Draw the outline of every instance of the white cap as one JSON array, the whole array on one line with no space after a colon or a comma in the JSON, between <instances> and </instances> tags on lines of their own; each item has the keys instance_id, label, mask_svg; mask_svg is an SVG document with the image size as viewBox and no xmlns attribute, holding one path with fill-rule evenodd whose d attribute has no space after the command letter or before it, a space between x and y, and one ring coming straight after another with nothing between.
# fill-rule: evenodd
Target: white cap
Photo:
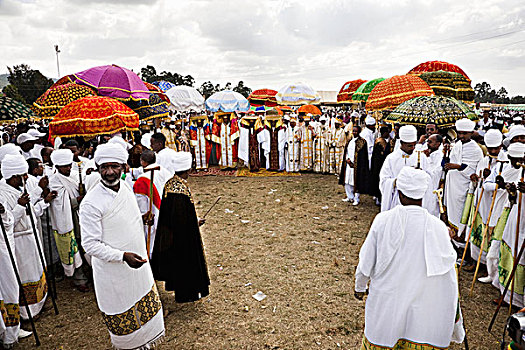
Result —
<instances>
[{"instance_id":1,"label":"white cap","mask_svg":"<svg viewBox=\"0 0 525 350\"><path fill-rule=\"evenodd\" d=\"M368 125L375 125L376 123L376 119L369 115L365 118L365 124Z\"/></svg>"},{"instance_id":2,"label":"white cap","mask_svg":"<svg viewBox=\"0 0 525 350\"><path fill-rule=\"evenodd\" d=\"M2 162L1 171L3 177L7 180L14 176L26 174L28 171L28 164L23 156L20 154L15 155L11 154L7 154L4 158Z\"/></svg>"},{"instance_id":3,"label":"white cap","mask_svg":"<svg viewBox=\"0 0 525 350\"><path fill-rule=\"evenodd\" d=\"M496 129L490 129L485 133L484 137L484 141L486 146L489 147L498 147L502 145L502 141L503 137L502 133L498 130Z\"/></svg>"},{"instance_id":4,"label":"white cap","mask_svg":"<svg viewBox=\"0 0 525 350\"><path fill-rule=\"evenodd\" d=\"M174 153L173 162L175 172L183 172L191 169L192 163L192 156L190 152L176 152Z\"/></svg>"},{"instance_id":5,"label":"white cap","mask_svg":"<svg viewBox=\"0 0 525 350\"><path fill-rule=\"evenodd\" d=\"M511 141L514 137L519 136L524 136L525 134L525 126L521 125L514 125L511 129L507 135L507 138Z\"/></svg>"},{"instance_id":6,"label":"white cap","mask_svg":"<svg viewBox=\"0 0 525 350\"><path fill-rule=\"evenodd\" d=\"M420 169L416 169L412 167L406 166L401 169L398 175L396 181L396 188L406 196L412 199L421 199L425 194L427 190L430 179L430 176L424 171Z\"/></svg>"},{"instance_id":7,"label":"white cap","mask_svg":"<svg viewBox=\"0 0 525 350\"><path fill-rule=\"evenodd\" d=\"M32 136L36 138L40 138L45 136L47 134L43 133L42 133L35 129L29 129L27 133Z\"/></svg>"},{"instance_id":8,"label":"white cap","mask_svg":"<svg viewBox=\"0 0 525 350\"><path fill-rule=\"evenodd\" d=\"M519 158L523 158L525 155L525 144L516 142L518 143L513 143L509 145L507 152L508 157Z\"/></svg>"},{"instance_id":9,"label":"white cap","mask_svg":"<svg viewBox=\"0 0 525 350\"><path fill-rule=\"evenodd\" d=\"M128 154L126 150L120 145L116 143L109 143L103 144L98 146L95 152L94 156L95 164L100 165L106 163L122 163L120 164L126 163L128 158Z\"/></svg>"},{"instance_id":10,"label":"white cap","mask_svg":"<svg viewBox=\"0 0 525 350\"><path fill-rule=\"evenodd\" d=\"M400 140L407 143L416 142L417 140L417 129L412 125L405 125L400 128L399 131Z\"/></svg>"},{"instance_id":11,"label":"white cap","mask_svg":"<svg viewBox=\"0 0 525 350\"><path fill-rule=\"evenodd\" d=\"M473 132L475 127L475 122L467 118L463 118L456 121L455 126L457 131L466 132Z\"/></svg>"},{"instance_id":12,"label":"white cap","mask_svg":"<svg viewBox=\"0 0 525 350\"><path fill-rule=\"evenodd\" d=\"M56 166L64 166L72 164L74 155L70 149L58 149L60 150L53 151L51 154L51 159L52 163Z\"/></svg>"},{"instance_id":13,"label":"white cap","mask_svg":"<svg viewBox=\"0 0 525 350\"><path fill-rule=\"evenodd\" d=\"M17 142L19 145L26 142L31 141L36 141L37 139L37 138L28 133L21 133L17 138Z\"/></svg>"}]
</instances>

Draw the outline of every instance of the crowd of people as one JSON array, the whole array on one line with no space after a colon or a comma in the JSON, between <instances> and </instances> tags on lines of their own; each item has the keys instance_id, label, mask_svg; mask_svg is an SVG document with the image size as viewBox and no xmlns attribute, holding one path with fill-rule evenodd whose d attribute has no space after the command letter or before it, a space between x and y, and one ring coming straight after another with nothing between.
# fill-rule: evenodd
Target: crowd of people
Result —
<instances>
[{"instance_id":1,"label":"crowd of people","mask_svg":"<svg viewBox=\"0 0 525 350\"><path fill-rule=\"evenodd\" d=\"M445 348L453 341L461 342L464 336L458 300L458 284L455 270L457 255L466 257L462 270L473 271L479 261L488 274L479 279L503 291L508 281L523 235L523 167L525 159L525 127L520 116L480 110L479 123L466 118L445 129L431 122L421 126L388 124L362 110L345 113L326 109L322 115L268 112L173 115L163 123L143 124L140 131L104 135L88 140L80 138L49 138L45 124L19 123L2 127L0 154L0 210L3 234L0 238L0 342L9 349L21 338L32 334L19 325L40 313L47 298L54 298L52 279L67 278L80 293L93 289L114 347L125 349L149 348L161 340L165 332L162 307L155 281L165 281L165 290L174 292L176 302L194 302L208 295L210 283L199 228L206 220L198 218L187 179L190 173L207 171L210 167L225 169L245 167L252 171L299 172L337 175L346 195L342 200L359 206L363 194L372 196L380 211L361 250L359 264L356 271L355 296L361 300L368 288L363 349L401 349L403 342ZM520 268L505 301L519 308L524 307L525 268Z\"/></svg>"}]
</instances>

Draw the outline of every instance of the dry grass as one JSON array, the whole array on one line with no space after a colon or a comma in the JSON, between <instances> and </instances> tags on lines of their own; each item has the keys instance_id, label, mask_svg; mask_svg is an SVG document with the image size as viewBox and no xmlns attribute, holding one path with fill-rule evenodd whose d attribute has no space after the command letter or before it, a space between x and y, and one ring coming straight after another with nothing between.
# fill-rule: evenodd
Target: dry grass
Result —
<instances>
[{"instance_id":1,"label":"dry grass","mask_svg":"<svg viewBox=\"0 0 525 350\"><path fill-rule=\"evenodd\" d=\"M202 232L211 280L211 295L200 302L187 305L175 304L173 297L162 291L161 296L165 310L167 335L161 349L358 349L364 326L364 303L353 299L353 279L360 246L378 209L366 195L360 207L354 207L342 202L344 188L337 186L335 176L304 175L300 177L257 178L213 177L191 178L190 183L193 190L198 212L204 213L220 194L222 201L210 214ZM111 349L109 338L92 292L84 294L70 289L66 281L58 285L60 315L55 317L49 308L39 319L37 325L43 349ZM491 287L477 284L473 298L464 298L463 308L468 328L471 349L497 349L494 338L485 331L494 308L489 301L498 295ZM461 292L466 295L470 286L471 274L462 275ZM33 348L33 339L22 340L19 349ZM258 291L264 292L268 297L260 302L251 297ZM504 310L495 329L501 334ZM234 210L226 214L225 209ZM462 345L451 349L462 349Z\"/></svg>"}]
</instances>

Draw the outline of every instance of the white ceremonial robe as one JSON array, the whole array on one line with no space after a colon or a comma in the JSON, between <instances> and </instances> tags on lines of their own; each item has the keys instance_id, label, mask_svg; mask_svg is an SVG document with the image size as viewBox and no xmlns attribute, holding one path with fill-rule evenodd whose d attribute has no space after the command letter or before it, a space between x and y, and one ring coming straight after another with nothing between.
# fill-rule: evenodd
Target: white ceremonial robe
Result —
<instances>
[{"instance_id":1,"label":"white ceremonial robe","mask_svg":"<svg viewBox=\"0 0 525 350\"><path fill-rule=\"evenodd\" d=\"M285 149L286 171L289 172L298 172L300 168L299 169L300 149L300 142L297 135L299 128L298 126L293 127L289 125L286 130L286 144Z\"/></svg>"},{"instance_id":2,"label":"white ceremonial robe","mask_svg":"<svg viewBox=\"0 0 525 350\"><path fill-rule=\"evenodd\" d=\"M285 128L280 128L277 133L278 144L279 162L279 170L283 170L286 168L285 159L285 150L287 137ZM266 128L260 132L261 137L260 140L262 148L264 152L264 155L266 159L266 169L270 169L270 162L271 142L271 138L270 131Z\"/></svg>"},{"instance_id":3,"label":"white ceremonial robe","mask_svg":"<svg viewBox=\"0 0 525 350\"><path fill-rule=\"evenodd\" d=\"M357 138L352 138L349 142L347 149L345 161L349 160L353 162L355 161L355 151L356 145L355 145ZM345 185L349 185L353 187L354 185L354 167L351 167L348 163L345 168Z\"/></svg>"},{"instance_id":4,"label":"white ceremonial robe","mask_svg":"<svg viewBox=\"0 0 525 350\"><path fill-rule=\"evenodd\" d=\"M144 186L139 187L140 183L133 187L138 206L142 216L149 211L150 202L149 197L149 186L152 172L148 171L139 176L138 182L144 181ZM154 198L156 191L160 203L162 201L164 185L172 176L169 171L161 167L160 169L154 171L153 182L153 188ZM151 257L155 240L155 237L158 220L160 205L157 207L154 200L151 206L154 217L154 223L151 228L150 237L150 246L149 257ZM148 232L148 225L144 225L144 234L145 242L147 242ZM155 163L148 166L146 169L158 166L159 165ZM146 191L142 191L145 186Z\"/></svg>"},{"instance_id":5,"label":"white ceremonial robe","mask_svg":"<svg viewBox=\"0 0 525 350\"><path fill-rule=\"evenodd\" d=\"M167 170L172 174L172 176L175 174L176 170L175 158L176 156L176 151L170 148L165 147L156 154L156 163Z\"/></svg>"},{"instance_id":6,"label":"white ceremonial robe","mask_svg":"<svg viewBox=\"0 0 525 350\"><path fill-rule=\"evenodd\" d=\"M196 140L190 140L190 146L194 148L195 164L195 168L198 170L207 169L208 167L206 153L206 143L207 141L205 135L204 127L196 127Z\"/></svg>"},{"instance_id":7,"label":"white ceremonial robe","mask_svg":"<svg viewBox=\"0 0 525 350\"><path fill-rule=\"evenodd\" d=\"M494 182L496 177L505 166L493 159L487 156L485 156L478 164L476 172L478 174L490 166L491 173L489 177L483 181L482 187L477 189L475 196L475 198L480 198L482 188L485 188L483 196L481 199L480 205L478 211L484 224L487 223L490 208L492 201L492 197L495 186ZM494 208L491 217L492 228L496 224L503 207L498 208L495 213ZM498 156L498 161L508 161L506 153L502 150ZM489 179L491 179L493 185L490 185L486 188L489 183ZM492 190L490 194L488 190ZM499 212L499 215L496 213Z\"/></svg>"},{"instance_id":8,"label":"white ceremonial robe","mask_svg":"<svg viewBox=\"0 0 525 350\"><path fill-rule=\"evenodd\" d=\"M410 156L400 149L398 149L387 156L380 171L379 187L382 195L381 206L381 211L386 211L391 209L400 203L397 188L395 185L396 178L402 168L406 166L417 167L419 158L420 168L428 173L430 168L428 157L422 152L418 157L418 152L414 151ZM427 198L431 198L432 190L430 186L429 186L423 200L423 207L426 208L432 206L433 202L431 204L427 204Z\"/></svg>"},{"instance_id":9,"label":"white ceremonial robe","mask_svg":"<svg viewBox=\"0 0 525 350\"><path fill-rule=\"evenodd\" d=\"M374 220L359 255L359 262L356 272L355 290L363 293L369 280L369 295L366 301L365 312L365 338L374 345L392 348L402 339L419 344L428 344L438 347L448 347L452 341L461 342L465 334L461 321L455 322L458 308L458 283L455 268L457 256L451 244L446 226L438 219L419 206L404 206L400 205L391 210L379 213Z\"/></svg>"},{"instance_id":10,"label":"white ceremonial robe","mask_svg":"<svg viewBox=\"0 0 525 350\"><path fill-rule=\"evenodd\" d=\"M80 222L82 229L82 239L85 252L92 256L93 277L97 302L109 331L113 346L118 349L144 349L158 341L164 336L164 322L162 309L149 262L136 269L131 268L123 260L124 252L133 252L144 258L147 257L142 218L132 190L121 180L118 193L100 183L87 194L80 206ZM142 315L146 307L148 312Z\"/></svg>"},{"instance_id":11,"label":"white ceremonial robe","mask_svg":"<svg viewBox=\"0 0 525 350\"><path fill-rule=\"evenodd\" d=\"M224 167L231 168L235 166L233 162L233 148L235 145L236 138L232 139L231 130L231 124L220 123L220 140L221 152L219 162L219 166Z\"/></svg>"},{"instance_id":12,"label":"white ceremonial robe","mask_svg":"<svg viewBox=\"0 0 525 350\"><path fill-rule=\"evenodd\" d=\"M29 216L26 213L26 208L18 204L18 200L22 194L22 191L14 188L6 183L4 179L0 179L0 202L3 203L4 207L12 213L15 224L13 230L14 234L16 262L21 279L32 316L37 315L42 310L47 296L47 285L39 255L37 244ZM20 307L20 314L23 319L29 319L25 307ZM31 214L36 225L37 219L36 207L32 206ZM41 247L42 247L40 238L37 238ZM36 236L41 236L38 232Z\"/></svg>"},{"instance_id":13,"label":"white ceremonial robe","mask_svg":"<svg viewBox=\"0 0 525 350\"><path fill-rule=\"evenodd\" d=\"M94 159L90 159L90 160L86 162L82 168L82 174L84 182L84 185L86 189L86 192L88 192L93 188L99 183L100 183L100 174L97 170L97 168ZM87 173L90 168L91 172L88 176Z\"/></svg>"},{"instance_id":14,"label":"white ceremonial robe","mask_svg":"<svg viewBox=\"0 0 525 350\"><path fill-rule=\"evenodd\" d=\"M255 128L245 127L240 125L239 129L240 133L238 148L238 158L245 162L245 164L249 166L249 140L250 134L256 133ZM264 148L266 143L266 139L265 139L267 135L262 132L258 132L256 136L257 138L259 150L262 146ZM269 153L269 138L267 142L268 144L268 151L264 150L264 154Z\"/></svg>"},{"instance_id":15,"label":"white ceremonial robe","mask_svg":"<svg viewBox=\"0 0 525 350\"><path fill-rule=\"evenodd\" d=\"M3 303L3 307L8 317L5 321L0 314L0 342L7 344L12 344L18 341L18 336L20 328L20 314L18 310L19 306L19 286L14 271L3 233L0 231L0 303ZM14 222L13 216L7 209L1 217L8 237L8 243L13 254L15 254L15 242L13 230Z\"/></svg>"},{"instance_id":16,"label":"white ceremonial robe","mask_svg":"<svg viewBox=\"0 0 525 350\"><path fill-rule=\"evenodd\" d=\"M313 160L314 162L313 153L313 139L315 136L314 131L309 127L311 126L302 125L299 129L297 133L300 143L300 147L299 154L300 152L299 165L299 171L309 171L313 170Z\"/></svg>"},{"instance_id":17,"label":"white ceremonial robe","mask_svg":"<svg viewBox=\"0 0 525 350\"><path fill-rule=\"evenodd\" d=\"M65 275L69 277L73 276L75 269L79 268L82 264L82 260L75 237L74 216L78 206L77 198L79 195L79 184L77 178L73 172L68 178L57 171L49 179L49 190L57 192L57 196L50 204L50 222L55 235L55 240Z\"/></svg>"},{"instance_id":18,"label":"white ceremonial robe","mask_svg":"<svg viewBox=\"0 0 525 350\"><path fill-rule=\"evenodd\" d=\"M431 188L427 191L425 199L427 209L430 214L438 217L440 216L439 201L438 197L433 191L438 189L442 175L443 171L441 163L443 158L443 152L438 149L430 154L428 158L429 164L428 172L431 177L429 187Z\"/></svg>"},{"instance_id":19,"label":"white ceremonial robe","mask_svg":"<svg viewBox=\"0 0 525 350\"><path fill-rule=\"evenodd\" d=\"M331 140L331 135L330 131L327 126L319 125L316 129L314 141L314 172L321 173L329 173L329 159L329 147Z\"/></svg>"},{"instance_id":20,"label":"white ceremonial robe","mask_svg":"<svg viewBox=\"0 0 525 350\"><path fill-rule=\"evenodd\" d=\"M374 145L375 143L376 136L374 132L366 127L364 127L359 135L366 140L367 144L368 155L369 165L369 170L371 167L371 163Z\"/></svg>"},{"instance_id":21,"label":"white ceremonial robe","mask_svg":"<svg viewBox=\"0 0 525 350\"><path fill-rule=\"evenodd\" d=\"M467 194L470 183L470 177L476 170L478 162L483 158L483 152L476 142L472 140L466 143L456 142L452 148L450 155L450 163L462 165L464 163L467 167L463 170L454 169L448 171L446 180L445 191L445 204L447 208L447 212L449 224L458 230L458 234L462 232L464 226L460 223Z\"/></svg>"}]
</instances>

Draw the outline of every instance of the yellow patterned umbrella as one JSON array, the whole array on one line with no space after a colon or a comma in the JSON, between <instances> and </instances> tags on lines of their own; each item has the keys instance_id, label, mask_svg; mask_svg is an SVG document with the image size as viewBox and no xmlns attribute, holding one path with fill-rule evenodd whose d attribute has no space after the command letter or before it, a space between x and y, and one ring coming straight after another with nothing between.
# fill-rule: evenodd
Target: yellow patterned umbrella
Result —
<instances>
[{"instance_id":1,"label":"yellow patterned umbrella","mask_svg":"<svg viewBox=\"0 0 525 350\"><path fill-rule=\"evenodd\" d=\"M66 84L58 85L50 88L33 103L32 110L42 119L52 119L55 115L59 113L61 109L70 103L81 98L92 95L96 95L96 93L89 87L67 82Z\"/></svg>"}]
</instances>

